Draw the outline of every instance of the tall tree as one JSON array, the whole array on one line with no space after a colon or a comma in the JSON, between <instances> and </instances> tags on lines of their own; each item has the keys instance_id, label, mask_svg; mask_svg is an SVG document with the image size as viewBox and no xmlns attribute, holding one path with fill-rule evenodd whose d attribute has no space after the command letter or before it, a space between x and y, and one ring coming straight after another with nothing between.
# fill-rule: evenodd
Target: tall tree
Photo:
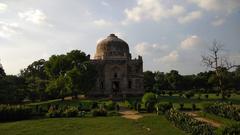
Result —
<instances>
[{"instance_id":1,"label":"tall tree","mask_svg":"<svg viewBox=\"0 0 240 135\"><path fill-rule=\"evenodd\" d=\"M223 45L215 40L213 43L212 47L209 50L209 54L204 56L202 56L202 61L205 66L210 68L214 70L216 75L216 77L218 84L218 89L221 94L222 94L222 97L224 100L226 92L224 86L225 88L224 80L226 71L228 71L233 68L237 66L235 65L233 65L226 56L222 55L223 47Z\"/></svg>"},{"instance_id":2,"label":"tall tree","mask_svg":"<svg viewBox=\"0 0 240 135\"><path fill-rule=\"evenodd\" d=\"M166 75L166 78L171 88L171 89L176 90L178 90L182 89L182 84L181 86L182 82L182 76L178 73L179 72L175 70L171 70L169 74L168 72Z\"/></svg>"},{"instance_id":3,"label":"tall tree","mask_svg":"<svg viewBox=\"0 0 240 135\"><path fill-rule=\"evenodd\" d=\"M24 78L27 84L28 96L31 100L35 100L38 99L43 100L47 98L47 95L45 91L47 83L48 83L48 79L47 75L45 71L45 67L46 61L43 59L39 59L41 60L36 61L31 64L26 68L22 70L21 71L20 76Z\"/></svg>"},{"instance_id":4,"label":"tall tree","mask_svg":"<svg viewBox=\"0 0 240 135\"><path fill-rule=\"evenodd\" d=\"M151 71L146 71L142 74L144 74L144 89L147 91L153 91L153 87L155 83L155 76L153 72Z\"/></svg>"},{"instance_id":5,"label":"tall tree","mask_svg":"<svg viewBox=\"0 0 240 135\"><path fill-rule=\"evenodd\" d=\"M4 77L5 75L6 77L6 74L1 63L0 64L0 78Z\"/></svg>"}]
</instances>

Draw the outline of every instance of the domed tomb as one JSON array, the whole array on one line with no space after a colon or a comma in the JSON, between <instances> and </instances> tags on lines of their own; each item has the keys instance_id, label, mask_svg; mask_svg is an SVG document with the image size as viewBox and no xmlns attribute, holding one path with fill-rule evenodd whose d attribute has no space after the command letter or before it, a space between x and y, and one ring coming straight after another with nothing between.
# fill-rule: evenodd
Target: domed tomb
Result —
<instances>
[{"instance_id":1,"label":"domed tomb","mask_svg":"<svg viewBox=\"0 0 240 135\"><path fill-rule=\"evenodd\" d=\"M101 60L108 59L131 59L131 55L129 51L129 47L127 43L123 40L119 38L115 35L114 34L110 34L109 36L98 43L97 46L96 53L94 59L103 59Z\"/></svg>"}]
</instances>

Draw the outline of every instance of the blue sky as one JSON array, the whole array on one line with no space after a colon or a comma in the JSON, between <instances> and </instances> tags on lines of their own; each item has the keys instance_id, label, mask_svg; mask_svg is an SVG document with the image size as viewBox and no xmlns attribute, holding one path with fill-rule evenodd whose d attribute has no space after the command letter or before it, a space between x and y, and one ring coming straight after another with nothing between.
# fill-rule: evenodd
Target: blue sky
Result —
<instances>
[{"instance_id":1,"label":"blue sky","mask_svg":"<svg viewBox=\"0 0 240 135\"><path fill-rule=\"evenodd\" d=\"M173 69L177 70L182 74L191 74L207 70L201 63L201 55L207 54L207 50L215 39L224 44L224 50L226 55L238 65L240 62L240 0L123 0L119 1L107 0L8 0L0 0L0 56L1 62L7 74L18 74L20 70L26 67L33 62L42 58L47 59L54 54L62 54L74 49L79 49L94 57L97 42L113 32L128 43L134 58L142 54L144 62L144 70L157 70L167 72Z\"/></svg>"}]
</instances>

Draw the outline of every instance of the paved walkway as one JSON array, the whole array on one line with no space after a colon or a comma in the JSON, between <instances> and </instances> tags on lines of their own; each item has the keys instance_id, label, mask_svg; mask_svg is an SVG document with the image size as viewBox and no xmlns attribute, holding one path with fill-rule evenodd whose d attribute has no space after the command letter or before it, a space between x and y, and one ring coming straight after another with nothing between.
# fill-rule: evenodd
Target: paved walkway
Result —
<instances>
[{"instance_id":1,"label":"paved walkway","mask_svg":"<svg viewBox=\"0 0 240 135\"><path fill-rule=\"evenodd\" d=\"M127 119L128 119L136 120L141 118L144 116L140 115L137 111L134 111L124 107L121 107L119 112L122 116L123 117Z\"/></svg>"},{"instance_id":2,"label":"paved walkway","mask_svg":"<svg viewBox=\"0 0 240 135\"><path fill-rule=\"evenodd\" d=\"M222 124L216 121L206 118L199 116L197 112L196 111L193 111L189 112L183 112L193 117L197 120L208 123L209 124L214 127L218 128L221 127Z\"/></svg>"}]
</instances>

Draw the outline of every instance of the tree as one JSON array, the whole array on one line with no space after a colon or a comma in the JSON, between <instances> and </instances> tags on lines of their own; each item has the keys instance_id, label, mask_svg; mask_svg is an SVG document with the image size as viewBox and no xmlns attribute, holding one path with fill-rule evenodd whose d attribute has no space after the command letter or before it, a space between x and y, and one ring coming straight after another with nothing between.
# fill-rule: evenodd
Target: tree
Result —
<instances>
[{"instance_id":1,"label":"tree","mask_svg":"<svg viewBox=\"0 0 240 135\"><path fill-rule=\"evenodd\" d=\"M154 91L155 89L158 94L161 90L165 90L168 89L168 83L166 79L165 74L162 72L158 72L160 71L153 73L155 74L155 78Z\"/></svg>"},{"instance_id":2,"label":"tree","mask_svg":"<svg viewBox=\"0 0 240 135\"><path fill-rule=\"evenodd\" d=\"M25 86L26 86L25 83L24 78L16 76L10 75L8 75L1 79L0 80L0 103L16 103L20 102L26 97Z\"/></svg>"},{"instance_id":3,"label":"tree","mask_svg":"<svg viewBox=\"0 0 240 135\"><path fill-rule=\"evenodd\" d=\"M209 50L209 54L204 56L202 56L202 61L205 66L210 68L214 70L215 72L216 77L218 84L218 89L221 94L223 99L225 98L226 91L225 90L225 85L224 80L226 71L228 71L233 68L237 66L235 65L233 65L225 55L224 57L222 53L223 49L223 45L215 40L213 43L212 47Z\"/></svg>"},{"instance_id":4,"label":"tree","mask_svg":"<svg viewBox=\"0 0 240 135\"><path fill-rule=\"evenodd\" d=\"M96 76L97 72L95 66L89 62L87 61L85 62L84 62L80 65L76 66L71 70L66 73L67 76L71 79L72 87L72 97L73 95L76 99L78 95L79 94L86 94L90 91L91 91L94 86L95 86L96 80Z\"/></svg>"},{"instance_id":5,"label":"tree","mask_svg":"<svg viewBox=\"0 0 240 135\"><path fill-rule=\"evenodd\" d=\"M45 71L45 67L46 61L43 59L39 59L41 60L36 61L31 64L26 68L22 70L21 71L20 76L24 78L27 84L28 96L31 100L35 100L38 99L42 100L47 98L47 95L45 91L47 83L48 83L48 77Z\"/></svg>"},{"instance_id":6,"label":"tree","mask_svg":"<svg viewBox=\"0 0 240 135\"><path fill-rule=\"evenodd\" d=\"M1 63L0 64L0 78L4 77L5 75L6 77L6 74Z\"/></svg>"},{"instance_id":7,"label":"tree","mask_svg":"<svg viewBox=\"0 0 240 135\"><path fill-rule=\"evenodd\" d=\"M51 81L49 83L47 87L47 90L51 96L55 98L57 97L62 99L63 102L65 96L68 96L71 92L71 87L72 87L70 78L66 77L68 76L60 75L58 78Z\"/></svg>"},{"instance_id":8,"label":"tree","mask_svg":"<svg viewBox=\"0 0 240 135\"><path fill-rule=\"evenodd\" d=\"M179 72L175 70L171 70L169 74L168 72L166 75L166 78L171 88L171 89L176 90L178 90L182 89L182 84L181 86L182 82L182 76L178 73Z\"/></svg>"},{"instance_id":9,"label":"tree","mask_svg":"<svg viewBox=\"0 0 240 135\"><path fill-rule=\"evenodd\" d=\"M153 72L151 71L146 71L142 74L144 74L144 89L147 91L153 91L153 87L155 83L155 76Z\"/></svg>"}]
</instances>

